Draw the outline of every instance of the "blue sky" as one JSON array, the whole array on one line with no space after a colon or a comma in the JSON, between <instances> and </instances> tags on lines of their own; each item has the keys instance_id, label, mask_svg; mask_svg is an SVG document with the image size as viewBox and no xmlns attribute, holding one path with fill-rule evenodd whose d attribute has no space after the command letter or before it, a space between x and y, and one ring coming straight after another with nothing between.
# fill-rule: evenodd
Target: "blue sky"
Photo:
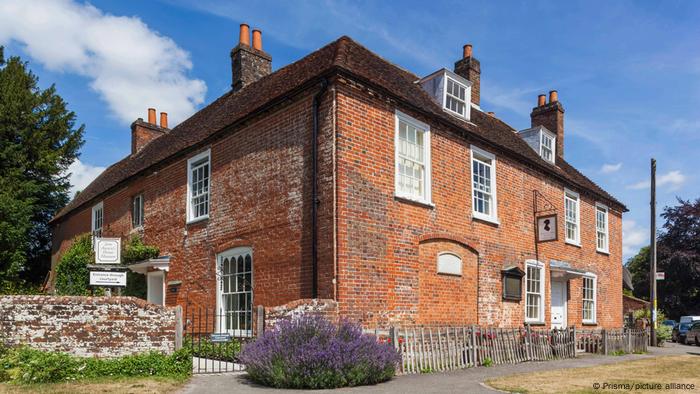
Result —
<instances>
[{"instance_id":1,"label":"blue sky","mask_svg":"<svg viewBox=\"0 0 700 394\"><path fill-rule=\"evenodd\" d=\"M49 4L30 1L0 0L0 45L6 45L6 55L21 55L39 77L42 86L54 83L88 130L80 162L73 167L75 188L81 188L101 170L130 152L130 122L145 115L149 105L170 113L172 126L227 91L230 85L230 49L236 44L239 23L246 22L262 30L264 47L273 57L273 69L281 67L341 36L347 34L385 58L421 76L452 64L460 57L462 44L470 42L482 66L482 109L495 113L517 129L529 127L529 115L538 94L556 88L565 109L565 158L630 207L624 221L625 258L648 241L648 177L650 156L658 158L659 207L675 203L676 196L690 200L700 196L697 169L700 165L700 23L700 3L692 1L539 2L535 1L431 1L381 2L317 1L281 2L269 1L93 1L89 3L61 0Z\"/></svg>"}]
</instances>

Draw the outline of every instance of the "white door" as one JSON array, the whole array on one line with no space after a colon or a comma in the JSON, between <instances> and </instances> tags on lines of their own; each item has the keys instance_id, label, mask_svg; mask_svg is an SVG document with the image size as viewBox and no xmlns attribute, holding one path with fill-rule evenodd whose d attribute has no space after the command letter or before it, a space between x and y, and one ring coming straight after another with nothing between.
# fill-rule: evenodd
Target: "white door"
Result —
<instances>
[{"instance_id":1,"label":"white door","mask_svg":"<svg viewBox=\"0 0 700 394\"><path fill-rule=\"evenodd\" d=\"M149 272L146 274L147 284L147 301L159 305L164 305L164 294L165 290L164 281L164 271L156 271L154 272Z\"/></svg>"},{"instance_id":2,"label":"white door","mask_svg":"<svg viewBox=\"0 0 700 394\"><path fill-rule=\"evenodd\" d=\"M566 282L562 281L551 281L551 322L552 328L566 328L566 319L567 289Z\"/></svg>"},{"instance_id":3,"label":"white door","mask_svg":"<svg viewBox=\"0 0 700 394\"><path fill-rule=\"evenodd\" d=\"M217 331L222 332L227 332L235 336L252 336L252 305L253 301L252 250L246 247L240 247L222 253L218 256L217 273L218 285L217 292L218 296L217 303Z\"/></svg>"}]
</instances>

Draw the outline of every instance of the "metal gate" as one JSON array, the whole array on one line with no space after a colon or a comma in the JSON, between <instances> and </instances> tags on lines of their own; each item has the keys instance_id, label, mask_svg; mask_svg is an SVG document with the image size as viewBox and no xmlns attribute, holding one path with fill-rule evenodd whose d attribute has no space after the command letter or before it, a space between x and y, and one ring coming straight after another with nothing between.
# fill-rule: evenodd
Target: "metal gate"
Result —
<instances>
[{"instance_id":1,"label":"metal gate","mask_svg":"<svg viewBox=\"0 0 700 394\"><path fill-rule=\"evenodd\" d=\"M246 343L252 340L252 330L230 329L231 313L224 313L210 308L198 307L194 308L190 307L185 309L184 345L190 349L193 356L193 373L200 374L222 373L240 371L244 369L238 358L243 347ZM245 319L244 326L252 327L252 321Z\"/></svg>"}]
</instances>

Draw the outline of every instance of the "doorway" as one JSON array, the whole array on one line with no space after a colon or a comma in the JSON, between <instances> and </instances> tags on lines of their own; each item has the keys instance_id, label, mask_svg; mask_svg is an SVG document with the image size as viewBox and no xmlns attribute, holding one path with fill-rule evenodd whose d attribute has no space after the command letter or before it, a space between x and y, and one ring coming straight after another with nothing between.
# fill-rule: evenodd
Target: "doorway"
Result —
<instances>
[{"instance_id":1,"label":"doorway","mask_svg":"<svg viewBox=\"0 0 700 394\"><path fill-rule=\"evenodd\" d=\"M252 249L247 247L240 247L225 252L218 255L217 262L217 327L220 332L226 332L234 336L252 336L252 308L253 302Z\"/></svg>"},{"instance_id":2,"label":"doorway","mask_svg":"<svg viewBox=\"0 0 700 394\"><path fill-rule=\"evenodd\" d=\"M567 324L567 281L553 281L551 283L551 327L559 329L566 328Z\"/></svg>"}]
</instances>

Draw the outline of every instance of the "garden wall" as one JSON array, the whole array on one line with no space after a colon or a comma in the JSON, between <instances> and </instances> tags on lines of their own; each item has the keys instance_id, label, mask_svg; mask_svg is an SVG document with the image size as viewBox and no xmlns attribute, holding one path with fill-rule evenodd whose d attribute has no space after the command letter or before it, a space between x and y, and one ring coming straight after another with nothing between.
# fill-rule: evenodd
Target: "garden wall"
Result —
<instances>
[{"instance_id":1,"label":"garden wall","mask_svg":"<svg viewBox=\"0 0 700 394\"><path fill-rule=\"evenodd\" d=\"M265 308L265 328L273 328L277 321L285 319L298 317L304 315L321 316L336 323L338 319L338 306L336 301L329 299L300 299L278 306Z\"/></svg>"},{"instance_id":2,"label":"garden wall","mask_svg":"<svg viewBox=\"0 0 700 394\"><path fill-rule=\"evenodd\" d=\"M0 341L10 345L25 344L36 349L65 352L78 356L116 357L152 351L171 353L181 346L182 315L180 307L163 307L132 297L33 296L1 296L0 301Z\"/></svg>"}]
</instances>

